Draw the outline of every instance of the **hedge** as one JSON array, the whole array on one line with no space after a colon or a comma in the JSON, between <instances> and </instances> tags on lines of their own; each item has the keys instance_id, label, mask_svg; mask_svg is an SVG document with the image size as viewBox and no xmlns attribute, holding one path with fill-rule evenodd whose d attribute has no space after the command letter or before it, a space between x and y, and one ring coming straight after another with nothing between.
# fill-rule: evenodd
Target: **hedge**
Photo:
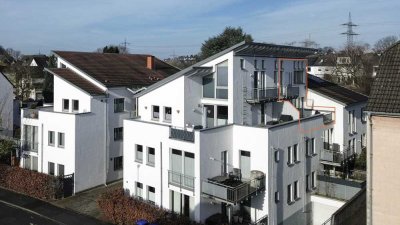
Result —
<instances>
[{"instance_id":1,"label":"hedge","mask_svg":"<svg viewBox=\"0 0 400 225\"><path fill-rule=\"evenodd\" d=\"M123 189L109 189L98 198L97 202L104 219L112 223L120 225L135 225L137 220L144 219L154 224L163 225L168 225L172 224L177 225L198 225L198 223L191 221L187 217L181 216L164 209L138 199L130 197L125 195Z\"/></svg>"},{"instance_id":2,"label":"hedge","mask_svg":"<svg viewBox=\"0 0 400 225\"><path fill-rule=\"evenodd\" d=\"M57 191L56 185L57 181L57 178L49 175L25 169L18 167L12 167L8 165L0 164L0 186L34 197L46 200L49 199L54 199Z\"/></svg>"}]
</instances>

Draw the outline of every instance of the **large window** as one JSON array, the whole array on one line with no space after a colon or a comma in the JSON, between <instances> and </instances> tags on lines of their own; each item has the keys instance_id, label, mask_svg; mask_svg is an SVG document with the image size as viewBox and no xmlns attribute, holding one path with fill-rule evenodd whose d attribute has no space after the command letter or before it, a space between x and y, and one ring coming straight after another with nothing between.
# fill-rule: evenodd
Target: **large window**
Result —
<instances>
[{"instance_id":1,"label":"large window","mask_svg":"<svg viewBox=\"0 0 400 225\"><path fill-rule=\"evenodd\" d=\"M114 128L114 141L118 141L123 139L123 127L117 127L119 128Z\"/></svg>"},{"instance_id":2,"label":"large window","mask_svg":"<svg viewBox=\"0 0 400 225\"><path fill-rule=\"evenodd\" d=\"M58 147L63 148L65 145L65 134L60 132L58 134Z\"/></svg>"},{"instance_id":3,"label":"large window","mask_svg":"<svg viewBox=\"0 0 400 225\"><path fill-rule=\"evenodd\" d=\"M48 145L50 146L54 146L55 144L55 132L53 131L48 131Z\"/></svg>"},{"instance_id":4,"label":"large window","mask_svg":"<svg viewBox=\"0 0 400 225\"><path fill-rule=\"evenodd\" d=\"M124 110L124 98L118 98L114 99L114 111L115 113L119 112L123 112Z\"/></svg>"},{"instance_id":5,"label":"large window","mask_svg":"<svg viewBox=\"0 0 400 225\"><path fill-rule=\"evenodd\" d=\"M214 75L210 75L204 76L202 80L203 86L203 98L207 98L228 99L228 60L217 65L216 66L216 74Z\"/></svg>"},{"instance_id":6,"label":"large window","mask_svg":"<svg viewBox=\"0 0 400 225\"><path fill-rule=\"evenodd\" d=\"M206 124L205 125L206 128L210 128L216 126L226 125L228 122L228 106L205 105L204 105L205 113L206 118L205 119ZM215 112L216 110L216 114Z\"/></svg>"},{"instance_id":7,"label":"large window","mask_svg":"<svg viewBox=\"0 0 400 225\"><path fill-rule=\"evenodd\" d=\"M148 147L147 150L147 165L152 166L156 165L155 164L155 149L151 147Z\"/></svg>"},{"instance_id":8,"label":"large window","mask_svg":"<svg viewBox=\"0 0 400 225\"><path fill-rule=\"evenodd\" d=\"M114 171L121 170L123 169L123 156L118 156L120 157L114 157Z\"/></svg>"},{"instance_id":9,"label":"large window","mask_svg":"<svg viewBox=\"0 0 400 225\"><path fill-rule=\"evenodd\" d=\"M152 106L152 119L155 120L159 120L160 107L158 106L154 106L156 105Z\"/></svg>"},{"instance_id":10,"label":"large window","mask_svg":"<svg viewBox=\"0 0 400 225\"><path fill-rule=\"evenodd\" d=\"M226 61L217 65L217 79L216 94L216 98L221 99L228 99L228 61Z\"/></svg>"},{"instance_id":11,"label":"large window","mask_svg":"<svg viewBox=\"0 0 400 225\"><path fill-rule=\"evenodd\" d=\"M75 111L75 112L79 111L79 100L72 100L73 107L73 111Z\"/></svg>"},{"instance_id":12,"label":"large window","mask_svg":"<svg viewBox=\"0 0 400 225\"><path fill-rule=\"evenodd\" d=\"M143 162L143 146L141 145L135 145L135 161L141 163Z\"/></svg>"},{"instance_id":13,"label":"large window","mask_svg":"<svg viewBox=\"0 0 400 225\"><path fill-rule=\"evenodd\" d=\"M62 100L63 102L63 111L69 111L69 99L64 99Z\"/></svg>"}]
</instances>

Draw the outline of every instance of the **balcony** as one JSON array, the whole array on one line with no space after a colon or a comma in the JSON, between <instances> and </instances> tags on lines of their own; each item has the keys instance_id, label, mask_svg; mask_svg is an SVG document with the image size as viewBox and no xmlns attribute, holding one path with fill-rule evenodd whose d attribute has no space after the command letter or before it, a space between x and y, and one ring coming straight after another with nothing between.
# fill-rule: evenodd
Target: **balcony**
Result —
<instances>
[{"instance_id":1,"label":"balcony","mask_svg":"<svg viewBox=\"0 0 400 225\"><path fill-rule=\"evenodd\" d=\"M328 124L334 121L333 118L333 114L331 113L326 113L328 114L323 114L323 120L324 124Z\"/></svg>"},{"instance_id":2,"label":"balcony","mask_svg":"<svg viewBox=\"0 0 400 225\"><path fill-rule=\"evenodd\" d=\"M289 86L284 86L286 87L282 87L281 92L281 99L294 99L298 97L299 95L299 87Z\"/></svg>"},{"instance_id":3,"label":"balcony","mask_svg":"<svg viewBox=\"0 0 400 225\"><path fill-rule=\"evenodd\" d=\"M195 186L194 183L195 178L193 177L169 170L168 173L168 181L169 185L172 185L180 188L181 189L185 189L190 191L194 191Z\"/></svg>"},{"instance_id":4,"label":"balcony","mask_svg":"<svg viewBox=\"0 0 400 225\"><path fill-rule=\"evenodd\" d=\"M202 181L202 193L207 196L226 203L232 204L236 204L254 194L265 189L265 176L260 177L249 180L244 180L234 179L230 177L222 176L218 176L216 177Z\"/></svg>"},{"instance_id":5,"label":"balcony","mask_svg":"<svg viewBox=\"0 0 400 225\"><path fill-rule=\"evenodd\" d=\"M276 101L278 98L278 90L276 87L273 87L269 88L257 88L251 89L250 96L247 100L250 103L258 103L263 102Z\"/></svg>"},{"instance_id":6,"label":"balcony","mask_svg":"<svg viewBox=\"0 0 400 225\"><path fill-rule=\"evenodd\" d=\"M23 118L34 119L38 119L39 117L39 110L37 109L23 109Z\"/></svg>"},{"instance_id":7,"label":"balcony","mask_svg":"<svg viewBox=\"0 0 400 225\"><path fill-rule=\"evenodd\" d=\"M170 127L170 131L169 138L171 139L175 139L190 142L194 142L194 131L190 131L174 128Z\"/></svg>"},{"instance_id":8,"label":"balcony","mask_svg":"<svg viewBox=\"0 0 400 225\"><path fill-rule=\"evenodd\" d=\"M37 142L22 140L21 143L21 150L24 151L34 152L37 153L38 151L38 144Z\"/></svg>"}]
</instances>

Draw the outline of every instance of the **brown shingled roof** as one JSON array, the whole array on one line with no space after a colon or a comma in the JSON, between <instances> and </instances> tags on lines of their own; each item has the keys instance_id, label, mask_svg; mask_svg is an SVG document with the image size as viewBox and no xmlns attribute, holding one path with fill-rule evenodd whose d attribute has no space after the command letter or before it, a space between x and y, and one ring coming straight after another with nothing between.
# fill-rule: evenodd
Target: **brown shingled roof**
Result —
<instances>
[{"instance_id":1,"label":"brown shingled roof","mask_svg":"<svg viewBox=\"0 0 400 225\"><path fill-rule=\"evenodd\" d=\"M59 77L76 86L91 95L102 95L106 93L100 88L94 84L84 78L73 71L67 68L53 68L49 69L45 69L54 75L58 76Z\"/></svg>"},{"instance_id":2,"label":"brown shingled roof","mask_svg":"<svg viewBox=\"0 0 400 225\"><path fill-rule=\"evenodd\" d=\"M154 57L155 69L153 70L148 69L146 65L148 55L132 54L97 53L62 51L54 51L54 53L87 74L107 87L134 86L148 86L173 74L180 70L166 63L159 59Z\"/></svg>"}]
</instances>

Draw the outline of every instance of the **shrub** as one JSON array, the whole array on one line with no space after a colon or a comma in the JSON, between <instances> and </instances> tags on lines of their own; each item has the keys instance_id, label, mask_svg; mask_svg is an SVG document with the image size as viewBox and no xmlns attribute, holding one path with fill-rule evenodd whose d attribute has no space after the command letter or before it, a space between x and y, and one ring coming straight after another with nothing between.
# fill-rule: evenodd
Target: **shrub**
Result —
<instances>
[{"instance_id":1,"label":"shrub","mask_svg":"<svg viewBox=\"0 0 400 225\"><path fill-rule=\"evenodd\" d=\"M144 219L151 223L155 223L161 225L168 225L172 224L177 225L187 225L192 224L194 225L199 224L189 220L187 217L181 216L141 200L126 196L125 195L123 189L111 189L102 194L97 201L99 208L103 215L104 219L112 223L122 225L135 225L137 220Z\"/></svg>"},{"instance_id":2,"label":"shrub","mask_svg":"<svg viewBox=\"0 0 400 225\"><path fill-rule=\"evenodd\" d=\"M42 199L51 199L55 198L57 178L46 174L40 173L34 171L28 170L18 167L12 167L4 164L0 164L0 186L34 197Z\"/></svg>"}]
</instances>

